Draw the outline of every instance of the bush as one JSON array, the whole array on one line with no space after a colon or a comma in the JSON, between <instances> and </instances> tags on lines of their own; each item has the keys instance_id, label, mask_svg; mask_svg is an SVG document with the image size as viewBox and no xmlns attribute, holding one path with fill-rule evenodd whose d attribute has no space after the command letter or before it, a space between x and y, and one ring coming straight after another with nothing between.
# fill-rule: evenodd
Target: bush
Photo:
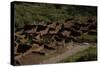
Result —
<instances>
[{"instance_id":1,"label":"bush","mask_svg":"<svg viewBox=\"0 0 100 67\"><path fill-rule=\"evenodd\" d=\"M66 5L49 4L45 4L37 3L39 4L35 3L31 3L19 2L21 3L17 2L16 2L14 7L15 11L14 17L15 19L15 26L20 27L24 26L26 24L33 24L34 22L38 22L36 23L43 21L46 23L49 22L64 20L64 19L72 17L74 18L77 17L75 18L87 17L92 16L96 16L97 9L96 7L84 6L80 6Z\"/></svg>"}]
</instances>

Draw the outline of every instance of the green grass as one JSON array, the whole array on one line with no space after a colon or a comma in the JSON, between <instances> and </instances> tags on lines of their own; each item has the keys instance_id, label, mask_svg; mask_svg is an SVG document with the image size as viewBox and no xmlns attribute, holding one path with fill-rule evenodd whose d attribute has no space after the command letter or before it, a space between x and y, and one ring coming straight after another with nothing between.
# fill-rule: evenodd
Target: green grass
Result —
<instances>
[{"instance_id":1,"label":"green grass","mask_svg":"<svg viewBox=\"0 0 100 67\"><path fill-rule=\"evenodd\" d=\"M97 9L94 5L94 7L88 6L81 6L65 5L50 4L46 4L38 3L40 4L34 3L28 3L22 2L18 3L16 2L14 7L15 11L14 14L15 12L14 16L15 20L15 26L17 27L21 27L25 25L26 24L34 24L35 22L37 23L44 22L46 23L51 22L51 23L56 21L60 21L59 22L68 18L73 18L84 21L85 20L89 18L91 16L96 16Z\"/></svg>"},{"instance_id":2,"label":"green grass","mask_svg":"<svg viewBox=\"0 0 100 67\"><path fill-rule=\"evenodd\" d=\"M86 34L88 35L82 35L81 38L83 40L91 42L97 42L97 35L90 35Z\"/></svg>"},{"instance_id":3,"label":"green grass","mask_svg":"<svg viewBox=\"0 0 100 67\"><path fill-rule=\"evenodd\" d=\"M83 51L79 52L74 55L67 58L59 62L77 62L80 61L78 62L83 61L96 61L97 59L97 48L95 47L89 47L89 48Z\"/></svg>"}]
</instances>

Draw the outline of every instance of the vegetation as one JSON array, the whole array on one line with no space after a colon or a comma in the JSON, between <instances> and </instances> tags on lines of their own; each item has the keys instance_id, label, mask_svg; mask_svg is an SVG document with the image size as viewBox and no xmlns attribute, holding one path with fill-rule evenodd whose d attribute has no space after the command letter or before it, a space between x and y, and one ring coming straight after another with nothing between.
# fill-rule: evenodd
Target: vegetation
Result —
<instances>
[{"instance_id":1,"label":"vegetation","mask_svg":"<svg viewBox=\"0 0 100 67\"><path fill-rule=\"evenodd\" d=\"M97 35L96 34L94 35L82 35L81 38L83 41L93 42L97 42Z\"/></svg>"},{"instance_id":2,"label":"vegetation","mask_svg":"<svg viewBox=\"0 0 100 67\"><path fill-rule=\"evenodd\" d=\"M70 56L70 57L63 60L60 62L74 62L87 61L96 61L97 59L97 48L95 47L89 47L89 48L83 51L79 52L72 56Z\"/></svg>"},{"instance_id":3,"label":"vegetation","mask_svg":"<svg viewBox=\"0 0 100 67\"><path fill-rule=\"evenodd\" d=\"M14 15L15 21L14 19L15 23L15 28L22 27L26 24L36 24L41 22L42 23L51 23L56 21L60 21L59 22L64 20L68 18L75 18L80 20L83 21L87 19L91 16L96 16L96 13L97 9L94 5L94 7L88 6L79 6L67 5L51 4L47 4L43 3L45 4L41 3L43 4L40 3L36 4L38 3L33 3L19 2L15 2L14 10L15 9Z\"/></svg>"}]
</instances>

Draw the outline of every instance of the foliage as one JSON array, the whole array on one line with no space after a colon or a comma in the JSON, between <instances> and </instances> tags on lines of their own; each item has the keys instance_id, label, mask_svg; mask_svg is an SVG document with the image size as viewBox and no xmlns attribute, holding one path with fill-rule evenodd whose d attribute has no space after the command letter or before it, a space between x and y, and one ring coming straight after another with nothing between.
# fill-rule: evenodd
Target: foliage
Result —
<instances>
[{"instance_id":1,"label":"foliage","mask_svg":"<svg viewBox=\"0 0 100 67\"><path fill-rule=\"evenodd\" d=\"M89 47L89 48L83 51L79 52L74 55L69 57L70 58L66 58L65 60L61 60L64 62L74 62L87 61L93 61L97 60L97 48L95 47Z\"/></svg>"},{"instance_id":2,"label":"foliage","mask_svg":"<svg viewBox=\"0 0 100 67\"><path fill-rule=\"evenodd\" d=\"M26 24L31 24L43 22L48 23L48 22L59 21L64 20L71 17L76 18L87 17L92 16L96 16L97 9L94 5L93 7L89 6L82 6L68 5L52 4L38 3L33 3L19 2L15 2L14 9L15 10L14 13L15 25L16 29L18 27L22 27Z\"/></svg>"},{"instance_id":3,"label":"foliage","mask_svg":"<svg viewBox=\"0 0 100 67\"><path fill-rule=\"evenodd\" d=\"M82 35L81 38L83 40L91 42L97 42L97 35L96 34L94 35Z\"/></svg>"}]
</instances>

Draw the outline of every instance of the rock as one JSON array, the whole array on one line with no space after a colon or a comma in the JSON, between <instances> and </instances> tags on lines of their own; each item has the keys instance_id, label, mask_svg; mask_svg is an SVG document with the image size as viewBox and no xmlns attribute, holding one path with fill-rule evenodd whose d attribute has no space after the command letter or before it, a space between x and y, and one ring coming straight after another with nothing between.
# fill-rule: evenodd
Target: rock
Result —
<instances>
[{"instance_id":1,"label":"rock","mask_svg":"<svg viewBox=\"0 0 100 67\"><path fill-rule=\"evenodd\" d=\"M22 44L24 45L19 45L17 49L18 54L19 53L23 53L30 49L32 47L28 45L26 45Z\"/></svg>"}]
</instances>

